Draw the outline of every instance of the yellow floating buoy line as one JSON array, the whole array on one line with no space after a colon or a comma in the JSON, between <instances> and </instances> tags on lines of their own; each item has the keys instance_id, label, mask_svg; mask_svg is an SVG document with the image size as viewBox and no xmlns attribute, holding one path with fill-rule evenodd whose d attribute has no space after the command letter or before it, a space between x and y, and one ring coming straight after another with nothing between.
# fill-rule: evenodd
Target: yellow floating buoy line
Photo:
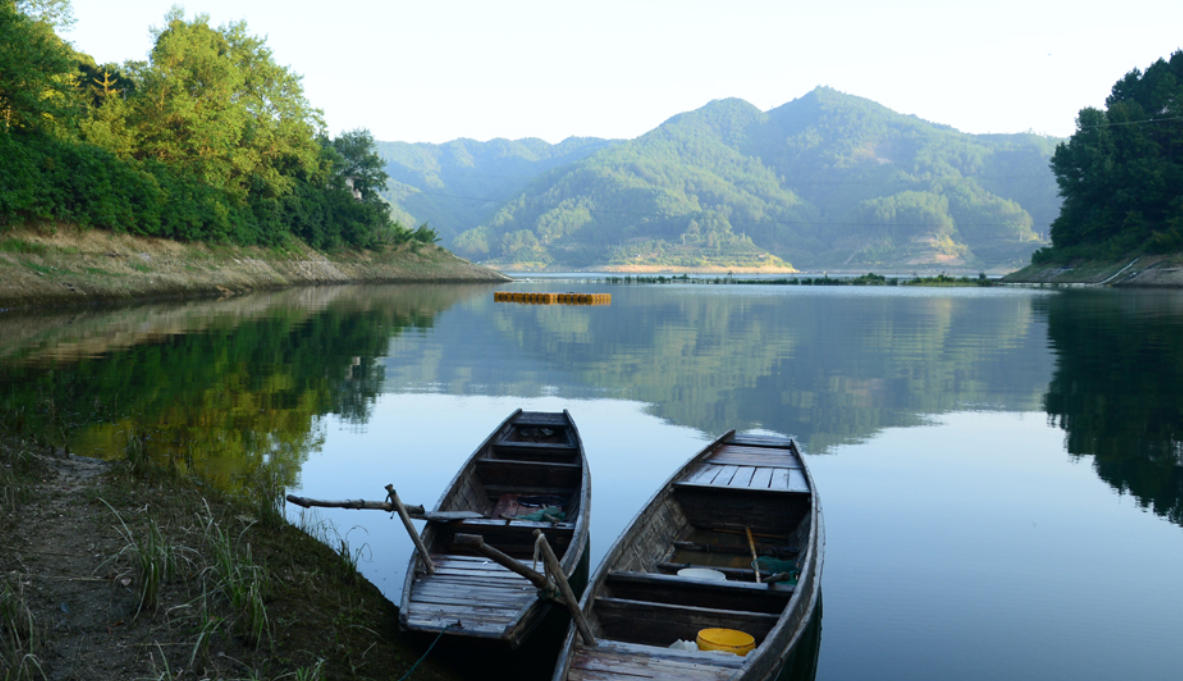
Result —
<instances>
[{"instance_id":1,"label":"yellow floating buoy line","mask_svg":"<svg viewBox=\"0 0 1183 681\"><path fill-rule=\"evenodd\" d=\"M588 294L578 293L540 293L499 291L494 293L494 302L509 302L529 304L556 304L579 305L611 305L611 295L599 293Z\"/></svg>"}]
</instances>

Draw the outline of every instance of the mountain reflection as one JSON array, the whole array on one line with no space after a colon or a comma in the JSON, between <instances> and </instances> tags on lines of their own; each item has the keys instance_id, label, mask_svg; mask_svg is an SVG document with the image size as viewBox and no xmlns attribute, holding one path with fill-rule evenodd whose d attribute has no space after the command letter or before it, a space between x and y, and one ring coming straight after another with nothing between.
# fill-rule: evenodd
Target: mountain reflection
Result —
<instances>
[{"instance_id":1,"label":"mountain reflection","mask_svg":"<svg viewBox=\"0 0 1183 681\"><path fill-rule=\"evenodd\" d=\"M78 311L65 325L58 314L24 319L24 341L6 345L7 360L0 368L0 408L7 428L35 434L49 445L62 446L77 454L107 458L135 455L183 473L195 473L226 490L238 489L263 477L271 484L294 485L303 461L323 443L323 417L330 414L355 425L366 422L384 379L382 357L391 338L410 330L428 330L440 312L484 287L391 286L296 290L273 295L263 294L219 302L145 306L95 313Z\"/></svg>"},{"instance_id":2,"label":"mountain reflection","mask_svg":"<svg viewBox=\"0 0 1183 681\"><path fill-rule=\"evenodd\" d=\"M386 389L395 392L438 391L447 393L534 396L556 394L571 398L617 398L647 403L653 415L712 435L733 429L763 428L798 437L815 454L834 445L862 440L887 427L919 425L935 414L966 409L1037 411L1051 370L1042 324L1033 324L1032 300L1045 294L1026 291L920 293L808 291L804 287L768 292L649 286L615 288L611 308L505 305L478 299L441 319L428 342L395 341L387 358Z\"/></svg>"},{"instance_id":3,"label":"mountain reflection","mask_svg":"<svg viewBox=\"0 0 1183 681\"><path fill-rule=\"evenodd\" d=\"M1092 455L1097 474L1116 489L1132 494L1140 504L1177 524L1183 524L1183 298L1173 292L1071 292L1041 301L1038 310L1047 317L1049 340L1057 355L1056 370L1043 402L1050 419L1066 432L1066 449L1074 456Z\"/></svg>"}]
</instances>

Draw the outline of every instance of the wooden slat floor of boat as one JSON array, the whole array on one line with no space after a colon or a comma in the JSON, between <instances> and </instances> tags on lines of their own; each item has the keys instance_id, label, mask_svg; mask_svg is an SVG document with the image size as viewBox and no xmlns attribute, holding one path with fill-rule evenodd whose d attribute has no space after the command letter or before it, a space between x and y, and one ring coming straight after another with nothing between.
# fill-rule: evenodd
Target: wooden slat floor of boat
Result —
<instances>
[{"instance_id":1,"label":"wooden slat floor of boat","mask_svg":"<svg viewBox=\"0 0 1183 681\"><path fill-rule=\"evenodd\" d=\"M722 465L711 460L694 465L678 484L711 486L716 487L731 487L743 489L761 489L781 491L809 492L808 484L802 471L798 468L785 466Z\"/></svg>"},{"instance_id":2,"label":"wooden slat floor of boat","mask_svg":"<svg viewBox=\"0 0 1183 681\"><path fill-rule=\"evenodd\" d=\"M657 680L716 681L730 678L742 663L742 658L720 654L705 655L662 648L609 641L599 641L595 648L588 648L578 644L572 652L572 663L567 677L569 681L593 681L651 679Z\"/></svg>"},{"instance_id":3,"label":"wooden slat floor of boat","mask_svg":"<svg viewBox=\"0 0 1183 681\"><path fill-rule=\"evenodd\" d=\"M517 614L537 596L537 589L524 578L481 556L435 555L431 557L437 568L434 575L418 574L412 585L407 610L407 623L413 627L434 627L459 620L465 630L473 633L498 635L514 622Z\"/></svg>"}]
</instances>

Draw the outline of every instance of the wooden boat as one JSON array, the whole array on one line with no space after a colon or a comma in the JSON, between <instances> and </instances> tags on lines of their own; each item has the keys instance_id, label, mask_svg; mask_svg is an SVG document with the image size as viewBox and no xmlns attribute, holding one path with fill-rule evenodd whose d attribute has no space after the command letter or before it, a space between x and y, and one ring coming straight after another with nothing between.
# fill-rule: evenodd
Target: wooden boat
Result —
<instances>
[{"instance_id":1,"label":"wooden boat","mask_svg":"<svg viewBox=\"0 0 1183 681\"><path fill-rule=\"evenodd\" d=\"M435 569L431 574L418 548L412 555L401 595L400 624L404 629L502 641L515 649L542 619L552 604L539 596L538 588L521 576L457 543L456 535L481 535L486 543L531 567L535 553L534 530L542 530L569 580L587 549L590 502L590 477L580 435L569 413L522 412L516 410L480 445L457 474L431 514L421 537ZM535 521L519 517L557 509L563 514L561 520L552 515ZM450 515L478 516L455 520L433 521L432 517L446 518Z\"/></svg>"},{"instance_id":2,"label":"wooden boat","mask_svg":"<svg viewBox=\"0 0 1183 681\"><path fill-rule=\"evenodd\" d=\"M596 642L589 644L570 626L554 675L553 681L604 680L608 679L765 680L777 674L800 641L818 604L824 540L820 505L812 480L794 440L735 434L732 430L705 448L671 477L634 519L598 567L579 604ZM700 631L711 628L735 629L753 636L755 648L745 656L669 648L678 640L695 642ZM769 578L786 577L762 571L760 584L751 565L770 563L766 556L775 556L795 570L797 580L768 583ZM724 572L725 582L678 576L679 570L696 567ZM753 561L752 548L760 554L759 562Z\"/></svg>"}]
</instances>

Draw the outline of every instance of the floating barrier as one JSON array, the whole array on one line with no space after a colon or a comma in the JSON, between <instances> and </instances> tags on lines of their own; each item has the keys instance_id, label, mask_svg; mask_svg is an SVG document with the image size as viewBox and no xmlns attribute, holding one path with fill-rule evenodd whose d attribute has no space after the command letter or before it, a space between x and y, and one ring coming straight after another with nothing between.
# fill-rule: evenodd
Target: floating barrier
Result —
<instances>
[{"instance_id":1,"label":"floating barrier","mask_svg":"<svg viewBox=\"0 0 1183 681\"><path fill-rule=\"evenodd\" d=\"M611 295L599 293L588 294L578 293L541 293L499 291L494 293L494 302L509 302L529 304L555 304L578 305L611 305Z\"/></svg>"}]
</instances>

